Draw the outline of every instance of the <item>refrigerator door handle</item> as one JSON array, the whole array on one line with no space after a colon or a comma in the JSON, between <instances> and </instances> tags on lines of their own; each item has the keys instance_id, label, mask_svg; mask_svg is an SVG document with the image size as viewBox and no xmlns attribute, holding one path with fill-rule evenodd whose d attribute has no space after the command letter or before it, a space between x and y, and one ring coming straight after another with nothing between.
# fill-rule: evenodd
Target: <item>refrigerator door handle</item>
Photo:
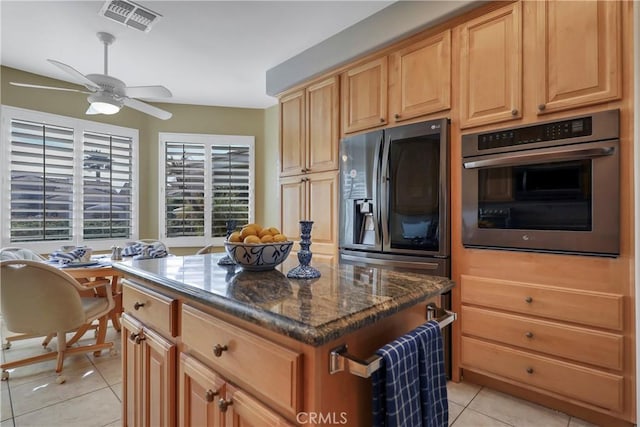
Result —
<instances>
[{"instance_id":1,"label":"refrigerator door handle","mask_svg":"<svg viewBox=\"0 0 640 427\"><path fill-rule=\"evenodd\" d=\"M388 227L389 219L389 199L390 183L391 179L389 175L389 164L388 160L391 141L387 141L386 135L379 145L382 147L381 159L380 184L381 189L379 194L380 194L381 227L382 245L382 250L387 252L390 248L390 239Z\"/></svg>"},{"instance_id":2,"label":"refrigerator door handle","mask_svg":"<svg viewBox=\"0 0 640 427\"><path fill-rule=\"evenodd\" d=\"M374 196L373 220L375 236L375 244L377 248L382 249L382 240L380 216L380 201L382 200L380 192L380 184L378 179L380 172L380 159L383 140L381 132L380 139L376 144L374 156L373 175L373 198Z\"/></svg>"}]
</instances>

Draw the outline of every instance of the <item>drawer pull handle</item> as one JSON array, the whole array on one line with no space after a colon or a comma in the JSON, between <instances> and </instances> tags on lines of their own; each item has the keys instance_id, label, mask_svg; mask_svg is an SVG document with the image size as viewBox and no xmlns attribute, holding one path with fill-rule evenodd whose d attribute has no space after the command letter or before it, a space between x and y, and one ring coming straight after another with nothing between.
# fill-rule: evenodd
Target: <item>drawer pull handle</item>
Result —
<instances>
[{"instance_id":1,"label":"drawer pull handle","mask_svg":"<svg viewBox=\"0 0 640 427\"><path fill-rule=\"evenodd\" d=\"M213 402L215 396L219 395L219 391L214 391L210 389L206 391L205 397L207 402Z\"/></svg>"},{"instance_id":2,"label":"drawer pull handle","mask_svg":"<svg viewBox=\"0 0 640 427\"><path fill-rule=\"evenodd\" d=\"M134 305L134 308L136 311L145 306L145 303L136 302Z\"/></svg>"},{"instance_id":3,"label":"drawer pull handle","mask_svg":"<svg viewBox=\"0 0 640 427\"><path fill-rule=\"evenodd\" d=\"M214 355L217 357L221 357L221 356L223 352L228 350L228 346L226 345L224 345L216 344L214 348L213 349Z\"/></svg>"},{"instance_id":4,"label":"drawer pull handle","mask_svg":"<svg viewBox=\"0 0 640 427\"><path fill-rule=\"evenodd\" d=\"M141 334L143 333L132 333L130 336L130 340L134 341L136 345L137 344L140 344L146 338Z\"/></svg>"},{"instance_id":5,"label":"drawer pull handle","mask_svg":"<svg viewBox=\"0 0 640 427\"><path fill-rule=\"evenodd\" d=\"M528 303L532 303L533 300L532 297L528 296L525 298L525 302Z\"/></svg>"},{"instance_id":6,"label":"drawer pull handle","mask_svg":"<svg viewBox=\"0 0 640 427\"><path fill-rule=\"evenodd\" d=\"M526 372L529 374L533 374L534 371L533 368L530 367L526 369Z\"/></svg>"},{"instance_id":7,"label":"drawer pull handle","mask_svg":"<svg viewBox=\"0 0 640 427\"><path fill-rule=\"evenodd\" d=\"M221 412L226 412L227 408L233 404L233 402L230 398L229 400L219 399L218 404L218 406Z\"/></svg>"},{"instance_id":8,"label":"drawer pull handle","mask_svg":"<svg viewBox=\"0 0 640 427\"><path fill-rule=\"evenodd\" d=\"M531 338L533 337L533 333L529 331L528 330L525 334L525 335L527 338Z\"/></svg>"}]
</instances>

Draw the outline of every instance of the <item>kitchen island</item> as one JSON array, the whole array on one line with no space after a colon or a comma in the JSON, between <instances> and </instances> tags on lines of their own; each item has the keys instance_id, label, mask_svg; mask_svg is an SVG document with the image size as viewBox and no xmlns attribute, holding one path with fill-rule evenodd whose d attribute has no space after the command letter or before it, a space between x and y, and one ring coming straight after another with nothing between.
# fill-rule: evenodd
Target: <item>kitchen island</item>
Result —
<instances>
[{"instance_id":1,"label":"kitchen island","mask_svg":"<svg viewBox=\"0 0 640 427\"><path fill-rule=\"evenodd\" d=\"M113 267L123 273L123 419L125 425L236 425L243 420L253 425L326 424L370 425L371 381L343 372L329 374L330 351L347 345L349 353L367 358L378 348L426 321L426 301L452 289L454 283L445 278L368 266L315 264L322 276L313 280L287 279L285 272L296 264L293 256L278 269L264 272L247 272L235 267L218 266L217 262L223 253L120 262Z\"/></svg>"}]
</instances>

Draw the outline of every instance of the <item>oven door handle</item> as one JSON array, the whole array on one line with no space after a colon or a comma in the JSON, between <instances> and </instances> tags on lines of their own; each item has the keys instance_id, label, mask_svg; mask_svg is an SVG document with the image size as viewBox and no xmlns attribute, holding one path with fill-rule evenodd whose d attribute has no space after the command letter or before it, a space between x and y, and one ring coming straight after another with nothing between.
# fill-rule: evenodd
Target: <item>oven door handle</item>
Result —
<instances>
[{"instance_id":1,"label":"oven door handle","mask_svg":"<svg viewBox=\"0 0 640 427\"><path fill-rule=\"evenodd\" d=\"M501 166L512 166L543 162L554 162L574 160L606 156L612 155L616 148L612 146L604 146L606 147L588 148L570 148L564 147L560 149L556 149L524 153L502 154L498 157L494 157L487 159L475 160L463 163L464 169L470 169L487 168Z\"/></svg>"}]
</instances>

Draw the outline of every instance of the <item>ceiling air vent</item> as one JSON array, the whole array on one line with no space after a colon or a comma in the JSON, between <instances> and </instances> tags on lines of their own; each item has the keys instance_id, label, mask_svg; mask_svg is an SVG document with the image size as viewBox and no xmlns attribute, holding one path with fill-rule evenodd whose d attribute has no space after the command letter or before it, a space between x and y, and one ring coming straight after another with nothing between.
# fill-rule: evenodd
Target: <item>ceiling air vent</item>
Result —
<instances>
[{"instance_id":1,"label":"ceiling air vent","mask_svg":"<svg viewBox=\"0 0 640 427\"><path fill-rule=\"evenodd\" d=\"M139 30L145 32L149 32L152 26L156 22L163 16L131 1L125 0L107 0L103 6L99 14L107 18L122 24Z\"/></svg>"}]
</instances>

